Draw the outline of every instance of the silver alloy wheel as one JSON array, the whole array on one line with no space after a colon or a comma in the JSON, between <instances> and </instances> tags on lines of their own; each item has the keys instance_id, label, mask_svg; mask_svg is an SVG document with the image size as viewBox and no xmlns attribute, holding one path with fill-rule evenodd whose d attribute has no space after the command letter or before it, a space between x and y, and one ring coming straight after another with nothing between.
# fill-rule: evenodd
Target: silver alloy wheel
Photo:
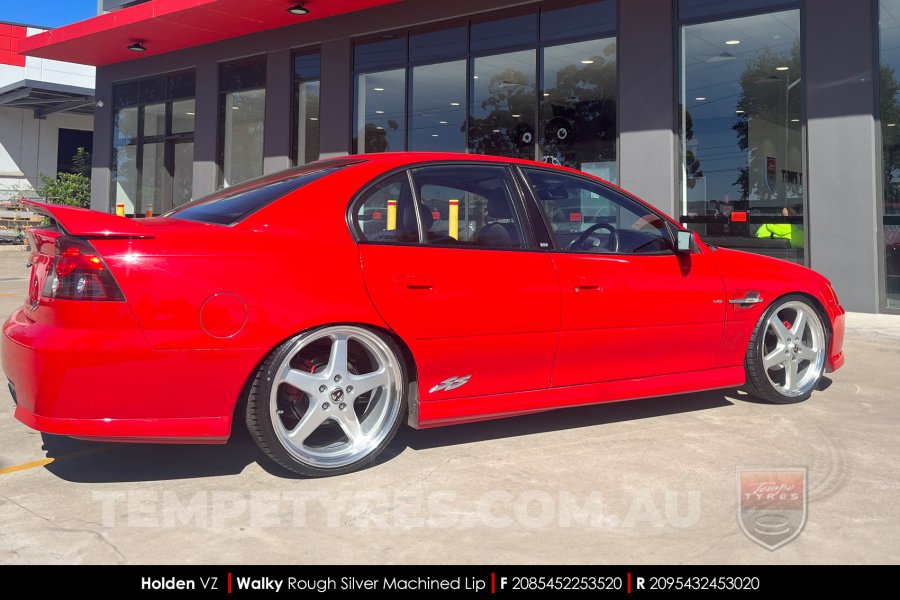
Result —
<instances>
[{"instance_id":1,"label":"silver alloy wheel","mask_svg":"<svg viewBox=\"0 0 900 600\"><path fill-rule=\"evenodd\" d=\"M798 397L807 394L818 382L824 370L826 354L826 339L825 330L820 317L812 307L802 302L790 301L777 307L768 318L762 346L762 365L770 384L781 394L788 397Z\"/></svg>"},{"instance_id":2,"label":"silver alloy wheel","mask_svg":"<svg viewBox=\"0 0 900 600\"><path fill-rule=\"evenodd\" d=\"M320 329L298 339L276 370L270 397L270 414L276 436L285 449L298 461L317 468L341 468L362 459L378 448L392 429L402 405L401 383L402 373L397 357L380 337L366 329L350 326L336 326ZM310 354L321 351L330 344L325 365L311 362ZM284 399L278 396L287 387L293 398L286 410ZM296 365L314 365L309 371Z\"/></svg>"}]
</instances>

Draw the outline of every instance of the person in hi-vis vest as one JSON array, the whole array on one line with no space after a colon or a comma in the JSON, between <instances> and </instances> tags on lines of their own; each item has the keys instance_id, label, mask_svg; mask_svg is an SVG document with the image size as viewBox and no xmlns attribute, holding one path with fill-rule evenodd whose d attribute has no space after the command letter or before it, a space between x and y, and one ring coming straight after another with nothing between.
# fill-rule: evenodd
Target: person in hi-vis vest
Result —
<instances>
[{"instance_id":1,"label":"person in hi-vis vest","mask_svg":"<svg viewBox=\"0 0 900 600\"><path fill-rule=\"evenodd\" d=\"M789 241L791 248L800 249L804 248L804 241L803 230L801 226L790 223L768 223L760 226L756 234L757 238L785 239ZM797 212L793 208L786 207L782 209L781 215L786 217L793 216L797 216Z\"/></svg>"}]
</instances>

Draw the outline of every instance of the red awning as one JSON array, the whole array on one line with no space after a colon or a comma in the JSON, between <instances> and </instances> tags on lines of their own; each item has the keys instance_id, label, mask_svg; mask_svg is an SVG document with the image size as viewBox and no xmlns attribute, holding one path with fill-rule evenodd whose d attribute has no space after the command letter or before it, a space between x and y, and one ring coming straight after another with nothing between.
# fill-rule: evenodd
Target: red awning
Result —
<instances>
[{"instance_id":1,"label":"red awning","mask_svg":"<svg viewBox=\"0 0 900 600\"><path fill-rule=\"evenodd\" d=\"M96 66L102 66L165 53L231 38L397 2L402 0L308 0L303 3L310 13L300 17L286 11L299 0L152 0L147 2L55 29L20 40L19 51L24 55ZM130 51L126 47L140 41L146 48L145 52Z\"/></svg>"}]
</instances>

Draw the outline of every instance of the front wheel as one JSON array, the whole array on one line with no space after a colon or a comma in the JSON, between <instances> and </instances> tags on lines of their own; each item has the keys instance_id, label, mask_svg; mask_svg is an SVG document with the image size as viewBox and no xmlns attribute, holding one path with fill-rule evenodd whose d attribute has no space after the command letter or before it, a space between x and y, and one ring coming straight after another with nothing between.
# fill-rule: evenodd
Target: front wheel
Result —
<instances>
[{"instance_id":1,"label":"front wheel","mask_svg":"<svg viewBox=\"0 0 900 600\"><path fill-rule=\"evenodd\" d=\"M325 327L301 334L281 344L263 364L257 373L248 397L246 418L248 427L259 447L270 457L288 470L310 477L330 476L357 470L373 461L385 448L397 432L406 411L407 376L400 352L392 340L366 328L344 325Z\"/></svg>"},{"instance_id":2,"label":"front wheel","mask_svg":"<svg viewBox=\"0 0 900 600\"><path fill-rule=\"evenodd\" d=\"M751 395L770 402L782 404L802 402L807 399L818 385L824 372L827 348L827 337L825 327L818 311L805 296L791 295L777 300L763 315L758 323L749 343L745 363L748 391Z\"/></svg>"}]
</instances>

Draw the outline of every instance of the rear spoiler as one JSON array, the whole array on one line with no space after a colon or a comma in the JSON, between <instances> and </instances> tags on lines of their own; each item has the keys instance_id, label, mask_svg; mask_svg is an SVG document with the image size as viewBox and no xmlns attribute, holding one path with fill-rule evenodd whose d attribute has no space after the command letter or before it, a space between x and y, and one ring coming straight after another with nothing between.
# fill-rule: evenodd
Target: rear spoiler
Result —
<instances>
[{"instance_id":1,"label":"rear spoiler","mask_svg":"<svg viewBox=\"0 0 900 600\"><path fill-rule=\"evenodd\" d=\"M97 211L57 204L51 204L29 200L24 200L20 202L35 212L53 218L68 235L92 238L150 238L154 237L147 227L136 220Z\"/></svg>"}]
</instances>

